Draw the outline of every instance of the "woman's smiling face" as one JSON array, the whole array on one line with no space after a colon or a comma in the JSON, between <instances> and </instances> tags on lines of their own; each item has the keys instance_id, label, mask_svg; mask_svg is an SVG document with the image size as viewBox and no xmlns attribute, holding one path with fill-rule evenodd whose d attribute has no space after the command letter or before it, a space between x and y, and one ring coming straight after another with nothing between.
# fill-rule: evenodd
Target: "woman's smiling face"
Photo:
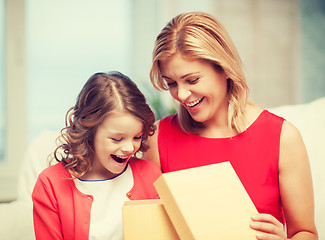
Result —
<instances>
[{"instance_id":1,"label":"woman's smiling face","mask_svg":"<svg viewBox=\"0 0 325 240\"><path fill-rule=\"evenodd\" d=\"M143 130L143 125L140 119L127 112L116 110L109 114L97 129L94 137L93 144L95 152L94 158L90 169L85 176L89 180L99 180L112 178L123 172L130 158L137 152L141 145Z\"/></svg>"},{"instance_id":2,"label":"woman's smiling face","mask_svg":"<svg viewBox=\"0 0 325 240\"><path fill-rule=\"evenodd\" d=\"M161 75L168 84L170 93L174 99L175 99L187 109L189 113L195 121L205 124L214 119L216 119L221 112L223 117L225 113L227 114L228 105L227 94L227 75L222 71L217 69L217 67L208 61L204 60L190 60L185 58L180 54L177 53L168 60L159 63Z\"/></svg>"}]
</instances>

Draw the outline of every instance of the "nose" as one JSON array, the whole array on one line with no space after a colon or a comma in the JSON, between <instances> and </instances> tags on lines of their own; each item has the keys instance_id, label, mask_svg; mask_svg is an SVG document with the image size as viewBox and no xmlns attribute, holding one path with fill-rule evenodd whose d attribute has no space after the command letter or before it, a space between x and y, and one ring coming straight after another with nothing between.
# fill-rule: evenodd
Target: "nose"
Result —
<instances>
[{"instance_id":1,"label":"nose","mask_svg":"<svg viewBox=\"0 0 325 240\"><path fill-rule=\"evenodd\" d=\"M123 145L121 149L124 154L132 153L135 149L135 147L133 143L133 141L126 141L124 145Z\"/></svg>"},{"instance_id":2,"label":"nose","mask_svg":"<svg viewBox=\"0 0 325 240\"><path fill-rule=\"evenodd\" d=\"M177 96L180 101L184 101L191 95L191 91L185 87L180 85L178 88Z\"/></svg>"}]
</instances>

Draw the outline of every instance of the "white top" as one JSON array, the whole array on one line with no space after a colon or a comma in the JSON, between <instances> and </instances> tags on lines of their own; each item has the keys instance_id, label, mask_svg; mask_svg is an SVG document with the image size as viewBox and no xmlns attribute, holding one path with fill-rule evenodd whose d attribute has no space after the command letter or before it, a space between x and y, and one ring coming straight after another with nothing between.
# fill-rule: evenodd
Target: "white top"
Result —
<instances>
[{"instance_id":1,"label":"white top","mask_svg":"<svg viewBox=\"0 0 325 240\"><path fill-rule=\"evenodd\" d=\"M112 179L104 180L87 180L73 179L78 190L85 194L92 195L94 199L92 204L89 235L89 240L123 240L122 206L124 202L129 200L126 195L129 190L133 187L133 174L130 166L128 165L126 170L120 175Z\"/></svg>"}]
</instances>

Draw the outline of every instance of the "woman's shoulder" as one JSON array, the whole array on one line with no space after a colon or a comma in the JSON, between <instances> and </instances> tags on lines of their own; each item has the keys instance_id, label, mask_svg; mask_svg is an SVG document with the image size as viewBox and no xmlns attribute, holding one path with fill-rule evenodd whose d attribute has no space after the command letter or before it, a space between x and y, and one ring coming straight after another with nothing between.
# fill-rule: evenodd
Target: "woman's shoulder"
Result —
<instances>
[{"instance_id":1,"label":"woman's shoulder","mask_svg":"<svg viewBox=\"0 0 325 240\"><path fill-rule=\"evenodd\" d=\"M261 115L264 111L265 110L261 108L256 105L252 104L247 104L245 111L244 117L244 121L245 129L249 128Z\"/></svg>"},{"instance_id":2,"label":"woman's shoulder","mask_svg":"<svg viewBox=\"0 0 325 240\"><path fill-rule=\"evenodd\" d=\"M302 145L300 144L303 144L304 146L301 134L297 128L290 122L286 120L284 120L282 129L281 134L281 144L284 146L293 146L293 148L295 148Z\"/></svg>"},{"instance_id":3,"label":"woman's shoulder","mask_svg":"<svg viewBox=\"0 0 325 240\"><path fill-rule=\"evenodd\" d=\"M157 122L165 124L172 123L176 121L177 123L178 119L177 114L171 114L173 115L169 115L163 118L158 121Z\"/></svg>"},{"instance_id":4,"label":"woman's shoulder","mask_svg":"<svg viewBox=\"0 0 325 240\"><path fill-rule=\"evenodd\" d=\"M157 125L158 133L159 131L159 136L166 138L172 135L175 135L184 134L183 130L181 128L178 117L178 114L172 114L174 115L170 115L164 118L159 121L159 125Z\"/></svg>"},{"instance_id":5,"label":"woman's shoulder","mask_svg":"<svg viewBox=\"0 0 325 240\"><path fill-rule=\"evenodd\" d=\"M250 127L252 125L258 120L264 121L268 124L271 122L277 122L281 125L284 120L285 119L272 113L266 110L261 108L256 105L248 105L246 109L244 120L246 128Z\"/></svg>"},{"instance_id":6,"label":"woman's shoulder","mask_svg":"<svg viewBox=\"0 0 325 240\"><path fill-rule=\"evenodd\" d=\"M260 117L264 118L266 123L270 126L271 130L273 128L272 127L269 122L276 123L278 124L272 124L274 125L278 125L281 129L281 137L280 135L281 146L285 148L285 149L290 148L295 148L303 145L302 137L299 131L293 124L286 120L282 117L254 105L252 105L247 108L247 112L246 117L249 126L253 123Z\"/></svg>"},{"instance_id":7,"label":"woman's shoulder","mask_svg":"<svg viewBox=\"0 0 325 240\"><path fill-rule=\"evenodd\" d=\"M300 133L298 129L291 123L282 117L261 108L255 105L248 105L246 113L246 119L248 126L252 125L256 120L256 119L260 119L268 125L270 130L275 127L280 128L280 142L282 151L292 151L298 148L304 148L304 144Z\"/></svg>"}]
</instances>

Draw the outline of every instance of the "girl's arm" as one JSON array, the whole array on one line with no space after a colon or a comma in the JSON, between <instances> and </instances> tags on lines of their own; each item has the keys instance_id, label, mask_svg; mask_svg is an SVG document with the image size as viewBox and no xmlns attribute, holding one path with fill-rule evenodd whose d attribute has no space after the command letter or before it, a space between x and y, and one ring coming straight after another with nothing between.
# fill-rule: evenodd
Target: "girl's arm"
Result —
<instances>
[{"instance_id":1,"label":"girl's arm","mask_svg":"<svg viewBox=\"0 0 325 240\"><path fill-rule=\"evenodd\" d=\"M267 214L259 214L253 218L253 228L257 230L261 231L258 235L257 239L318 239L317 232L314 220L314 206L313 189L311 173L307 152L302 138L299 132L291 123L284 121L281 134L280 145L279 170L279 179L281 200L282 200L286 222L287 232L287 236L285 233L282 224L278 222L275 218Z\"/></svg>"},{"instance_id":2,"label":"girl's arm","mask_svg":"<svg viewBox=\"0 0 325 240\"><path fill-rule=\"evenodd\" d=\"M53 193L50 185L46 183L39 177L35 185L32 196L33 202L33 215L34 229L36 240L41 239L52 239L59 240L63 239L62 232L62 228L59 215L57 206L57 202Z\"/></svg>"}]
</instances>

